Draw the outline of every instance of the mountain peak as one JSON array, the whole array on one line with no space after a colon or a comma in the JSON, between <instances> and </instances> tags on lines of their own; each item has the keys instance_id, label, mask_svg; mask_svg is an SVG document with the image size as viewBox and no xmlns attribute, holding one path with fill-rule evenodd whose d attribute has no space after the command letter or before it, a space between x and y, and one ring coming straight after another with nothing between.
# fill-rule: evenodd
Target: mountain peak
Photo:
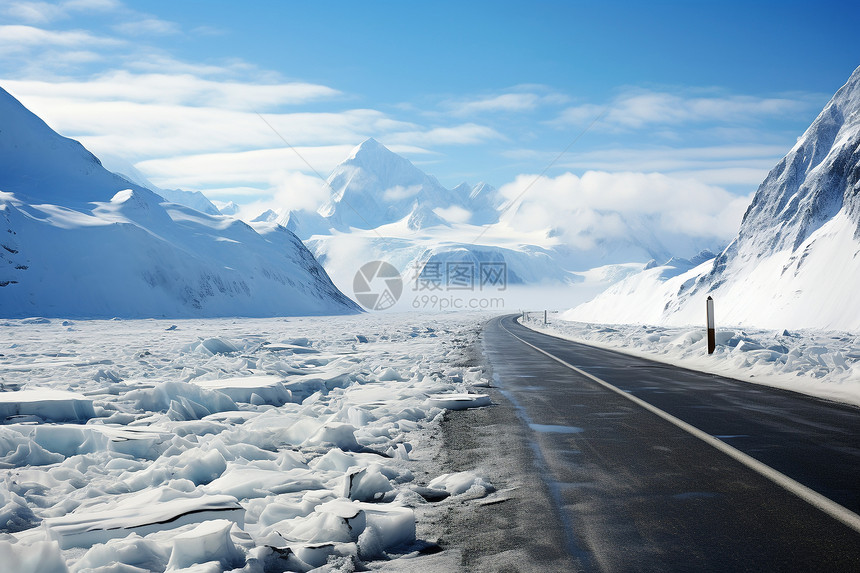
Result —
<instances>
[{"instance_id":1,"label":"mountain peak","mask_svg":"<svg viewBox=\"0 0 860 573\"><path fill-rule=\"evenodd\" d=\"M367 163L376 162L383 158L388 158L389 162L393 157L403 161L408 161L404 158L393 152L375 139L371 137L366 139L352 150L350 154L343 163L355 162L356 160L361 163Z\"/></svg>"}]
</instances>

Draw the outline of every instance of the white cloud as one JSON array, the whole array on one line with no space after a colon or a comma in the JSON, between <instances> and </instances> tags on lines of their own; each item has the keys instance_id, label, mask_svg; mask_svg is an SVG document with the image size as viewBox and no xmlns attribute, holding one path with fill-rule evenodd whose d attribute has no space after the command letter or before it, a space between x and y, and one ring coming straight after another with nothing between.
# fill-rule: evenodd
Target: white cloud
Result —
<instances>
[{"instance_id":1,"label":"white cloud","mask_svg":"<svg viewBox=\"0 0 860 573\"><path fill-rule=\"evenodd\" d=\"M465 99L456 99L443 102L442 107L449 110L454 116L468 116L487 113L514 113L531 112L545 105L559 105L567 102L569 98L542 85L529 84L512 87L506 93L487 95Z\"/></svg>"},{"instance_id":2,"label":"white cloud","mask_svg":"<svg viewBox=\"0 0 860 573\"><path fill-rule=\"evenodd\" d=\"M293 210L300 210L315 211L327 201L330 195L330 189L317 177L298 172L286 172L278 175L276 186L273 194L250 202L244 202L240 207L239 217L245 220L252 220L267 210L271 210L281 215Z\"/></svg>"},{"instance_id":3,"label":"white cloud","mask_svg":"<svg viewBox=\"0 0 860 573\"><path fill-rule=\"evenodd\" d=\"M659 172L683 179L695 179L704 183L719 185L746 185L757 186L773 166L788 150L786 146L761 144L686 147L618 148L579 152L561 158L556 165L565 169L617 172ZM514 160L524 160L549 163L556 157L551 153L540 154L530 149L514 149L505 152L504 156Z\"/></svg>"},{"instance_id":4,"label":"white cloud","mask_svg":"<svg viewBox=\"0 0 860 573\"><path fill-rule=\"evenodd\" d=\"M467 123L450 127L440 127L422 131L410 131L392 134L388 139L392 143L426 145L472 145L484 143L493 140L504 139L503 135L492 128L472 123Z\"/></svg>"},{"instance_id":5,"label":"white cloud","mask_svg":"<svg viewBox=\"0 0 860 573\"><path fill-rule=\"evenodd\" d=\"M396 131L416 128L413 124L396 121L376 110L356 109L333 113L266 113L263 120L256 113L212 107L195 107L179 104L113 101L108 92L82 85L80 92L75 85L66 96L60 83L52 91L49 84L39 85L31 91L32 82L5 82L10 92L61 134L81 140L93 153L108 152L124 156L130 161L223 151L249 150L284 146L281 137L294 146L345 144L353 145L371 135L381 137ZM233 92L217 92L200 98L215 100L223 95L224 103L239 107L245 104L238 88ZM247 100L264 104L276 99L264 90L256 91L259 86L247 85ZM173 94L162 94L161 99L181 99L186 92L178 88ZM284 98L291 94L294 86L286 86ZM123 88L118 86L113 88L119 94Z\"/></svg>"},{"instance_id":6,"label":"white cloud","mask_svg":"<svg viewBox=\"0 0 860 573\"><path fill-rule=\"evenodd\" d=\"M43 24L57 20L66 16L66 11L59 5L46 2L9 2L2 10L5 15L16 20L32 24Z\"/></svg>"},{"instance_id":7,"label":"white cloud","mask_svg":"<svg viewBox=\"0 0 860 573\"><path fill-rule=\"evenodd\" d=\"M571 168L612 171L671 172L739 168L760 171L764 169L765 173L789 150L783 146L769 145L726 145L720 146L677 148L619 149L601 150L575 154L568 160L561 160L560 166ZM755 183L761 182L761 177L751 182Z\"/></svg>"},{"instance_id":8,"label":"white cloud","mask_svg":"<svg viewBox=\"0 0 860 573\"><path fill-rule=\"evenodd\" d=\"M458 115L471 115L476 113L489 112L512 112L529 111L533 110L537 107L539 99L538 95L530 93L511 93L455 104L454 112Z\"/></svg>"},{"instance_id":9,"label":"white cloud","mask_svg":"<svg viewBox=\"0 0 860 573\"><path fill-rule=\"evenodd\" d=\"M255 187L272 190L277 188L281 178L292 172L301 171L309 175L307 162L325 176L352 150L352 145L336 146L301 147L294 150L284 147L225 153L204 154L147 160L136 163L135 167L159 187L174 187L206 190L211 187ZM322 181L315 177L322 186Z\"/></svg>"},{"instance_id":10,"label":"white cloud","mask_svg":"<svg viewBox=\"0 0 860 573\"><path fill-rule=\"evenodd\" d=\"M446 221L454 223L467 223L471 218L473 214L472 212L462 207L454 205L444 208L437 208L432 211Z\"/></svg>"},{"instance_id":11,"label":"white cloud","mask_svg":"<svg viewBox=\"0 0 860 573\"><path fill-rule=\"evenodd\" d=\"M719 187L708 185L695 180L672 177L657 173L613 173L590 171L579 177L569 173L553 178L521 175L515 181L500 188L500 193L514 204L505 214L504 219L509 226L527 232L561 228L565 242L583 248L590 248L601 241L626 236L631 228L643 227L669 244L672 237L689 237L726 241L734 236L751 197L737 196Z\"/></svg>"},{"instance_id":12,"label":"white cloud","mask_svg":"<svg viewBox=\"0 0 860 573\"><path fill-rule=\"evenodd\" d=\"M69 10L92 12L105 12L114 11L122 8L122 3L117 0L67 0L61 4Z\"/></svg>"},{"instance_id":13,"label":"white cloud","mask_svg":"<svg viewBox=\"0 0 860 573\"><path fill-rule=\"evenodd\" d=\"M0 50L6 56L16 53L25 52L31 49L44 47L59 48L101 48L114 47L124 43L120 40L113 38L95 35L83 30L58 31L48 30L36 27L23 25L0 25Z\"/></svg>"},{"instance_id":14,"label":"white cloud","mask_svg":"<svg viewBox=\"0 0 860 573\"><path fill-rule=\"evenodd\" d=\"M102 12L115 10L121 7L120 3L114 0L69 0L64 2L55 3L40 1L16 1L5 3L1 10L3 14L13 19L31 24L44 24L67 18L71 12Z\"/></svg>"},{"instance_id":15,"label":"white cloud","mask_svg":"<svg viewBox=\"0 0 860 573\"><path fill-rule=\"evenodd\" d=\"M60 81L52 82L29 80L7 80L3 82L7 89L20 93L23 97L36 98L58 102L102 102L106 101L202 107L210 106L229 110L264 111L281 106L302 104L342 95L339 91L324 85L301 82L288 82L268 84L224 80L220 81L207 79L188 73L147 73L137 74L122 70L115 70L85 81Z\"/></svg>"},{"instance_id":16,"label":"white cloud","mask_svg":"<svg viewBox=\"0 0 860 573\"><path fill-rule=\"evenodd\" d=\"M585 103L567 108L554 123L558 125L583 124L593 120L605 111L605 116L599 122L601 126L618 129L639 129L651 126L714 122L719 123L729 123L749 121L767 117L802 112L810 107L809 97L798 96L793 98L768 98L740 95L698 95L682 92L674 93L644 90L629 90L615 98L605 106Z\"/></svg>"},{"instance_id":17,"label":"white cloud","mask_svg":"<svg viewBox=\"0 0 860 573\"><path fill-rule=\"evenodd\" d=\"M179 25L174 22L164 20L152 17L144 17L122 23L114 26L114 30L122 34L137 36L170 35L182 33Z\"/></svg>"},{"instance_id":18,"label":"white cloud","mask_svg":"<svg viewBox=\"0 0 860 573\"><path fill-rule=\"evenodd\" d=\"M383 193L383 199L386 201L397 201L415 196L421 191L421 185L415 185L406 187L399 185L386 189Z\"/></svg>"},{"instance_id":19,"label":"white cloud","mask_svg":"<svg viewBox=\"0 0 860 573\"><path fill-rule=\"evenodd\" d=\"M273 204L285 211L294 210L303 210L315 211L327 201L330 195L330 188L317 177L299 172L289 172L278 176L276 188L273 198Z\"/></svg>"}]
</instances>

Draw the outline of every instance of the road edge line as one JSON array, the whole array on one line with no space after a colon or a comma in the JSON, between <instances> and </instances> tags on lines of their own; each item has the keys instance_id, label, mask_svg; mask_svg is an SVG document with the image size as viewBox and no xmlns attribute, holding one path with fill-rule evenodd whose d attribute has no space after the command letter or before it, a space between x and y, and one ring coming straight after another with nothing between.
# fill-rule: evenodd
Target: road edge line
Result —
<instances>
[{"instance_id":1,"label":"road edge line","mask_svg":"<svg viewBox=\"0 0 860 573\"><path fill-rule=\"evenodd\" d=\"M519 341L556 361L570 369L644 408L737 461L857 532L860 533L860 516L830 499L717 438L637 397L599 378L530 343L509 330L500 317L499 321L502 328Z\"/></svg>"}]
</instances>

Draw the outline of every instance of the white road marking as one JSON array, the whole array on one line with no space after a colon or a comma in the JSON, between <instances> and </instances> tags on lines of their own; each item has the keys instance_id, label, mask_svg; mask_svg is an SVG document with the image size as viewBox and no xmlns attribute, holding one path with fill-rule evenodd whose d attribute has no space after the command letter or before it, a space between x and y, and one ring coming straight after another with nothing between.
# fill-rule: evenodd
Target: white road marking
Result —
<instances>
[{"instance_id":1,"label":"white road marking","mask_svg":"<svg viewBox=\"0 0 860 573\"><path fill-rule=\"evenodd\" d=\"M507 329L500 318L501 327L518 340L561 364L642 407L727 455L844 524L860 534L860 516L828 498L724 442L639 398L597 377L526 341Z\"/></svg>"}]
</instances>

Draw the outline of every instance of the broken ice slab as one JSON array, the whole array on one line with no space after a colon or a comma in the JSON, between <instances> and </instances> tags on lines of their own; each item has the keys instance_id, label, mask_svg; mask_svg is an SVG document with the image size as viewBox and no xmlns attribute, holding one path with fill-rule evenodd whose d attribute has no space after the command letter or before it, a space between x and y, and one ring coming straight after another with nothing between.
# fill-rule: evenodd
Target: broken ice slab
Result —
<instances>
[{"instance_id":1,"label":"broken ice slab","mask_svg":"<svg viewBox=\"0 0 860 573\"><path fill-rule=\"evenodd\" d=\"M232 521L224 519L219 519L204 522L190 530L179 534L173 539L173 545L167 569L172 570L189 568L195 565L216 561L224 569L231 569L241 567L245 564L245 558L241 550L236 547L231 537L230 532L234 525Z\"/></svg>"},{"instance_id":2,"label":"broken ice slab","mask_svg":"<svg viewBox=\"0 0 860 573\"><path fill-rule=\"evenodd\" d=\"M278 406L292 401L292 393L284 386L282 377L270 375L255 375L251 376L225 378L213 380L191 380L194 384L209 390L216 390L225 394L236 402L260 404L269 404Z\"/></svg>"},{"instance_id":3,"label":"broken ice slab","mask_svg":"<svg viewBox=\"0 0 860 573\"><path fill-rule=\"evenodd\" d=\"M452 410L461 410L471 408L483 407L491 405L490 397L486 394L458 394L452 393L450 394L437 394L429 395L428 398L431 406Z\"/></svg>"},{"instance_id":4,"label":"broken ice slab","mask_svg":"<svg viewBox=\"0 0 860 573\"><path fill-rule=\"evenodd\" d=\"M240 499L249 499L302 491L323 489L324 485L317 475L312 471L301 468L294 468L286 471L261 469L257 467L236 467L231 465L222 475L202 488L206 492L228 495Z\"/></svg>"},{"instance_id":5,"label":"broken ice slab","mask_svg":"<svg viewBox=\"0 0 860 573\"><path fill-rule=\"evenodd\" d=\"M34 416L47 421L85 421L94 417L93 400L83 395L74 392L44 388L34 388L12 392L0 392L0 421L16 416Z\"/></svg>"},{"instance_id":6,"label":"broken ice slab","mask_svg":"<svg viewBox=\"0 0 860 573\"><path fill-rule=\"evenodd\" d=\"M12 424L5 427L30 439L46 451L67 456L104 451L110 451L147 459L161 452L156 447L174 434L152 427L134 427L110 424L90 424L86 425L63 423L56 424Z\"/></svg>"},{"instance_id":7,"label":"broken ice slab","mask_svg":"<svg viewBox=\"0 0 860 573\"><path fill-rule=\"evenodd\" d=\"M244 510L235 497L227 495L202 495L198 492L187 493L163 486L129 495L106 503L83 506L64 516L44 519L43 525L49 539L56 540L62 549L77 547L87 547L116 538L123 538L132 533L144 536L153 532L216 519L228 519L244 527Z\"/></svg>"}]
</instances>

